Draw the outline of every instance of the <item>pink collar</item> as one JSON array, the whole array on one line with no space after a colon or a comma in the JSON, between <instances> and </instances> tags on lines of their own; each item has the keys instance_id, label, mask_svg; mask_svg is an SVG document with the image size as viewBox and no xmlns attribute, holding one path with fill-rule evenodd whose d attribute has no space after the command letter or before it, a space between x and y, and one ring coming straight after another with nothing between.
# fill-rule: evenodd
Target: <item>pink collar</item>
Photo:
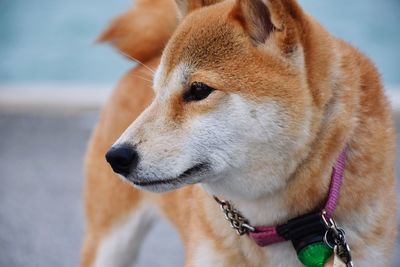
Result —
<instances>
[{"instance_id":1,"label":"pink collar","mask_svg":"<svg viewBox=\"0 0 400 267\"><path fill-rule=\"evenodd\" d=\"M262 247L288 240L278 233L277 226L265 226L253 227L248 224L246 219L226 201L216 199L225 213L227 218L231 223L233 228L237 230L240 235L247 233L258 245ZM336 207L343 178L346 159L346 155L345 151L342 151L333 167L331 178L331 182L328 197L323 210L326 218L331 218Z\"/></svg>"}]
</instances>

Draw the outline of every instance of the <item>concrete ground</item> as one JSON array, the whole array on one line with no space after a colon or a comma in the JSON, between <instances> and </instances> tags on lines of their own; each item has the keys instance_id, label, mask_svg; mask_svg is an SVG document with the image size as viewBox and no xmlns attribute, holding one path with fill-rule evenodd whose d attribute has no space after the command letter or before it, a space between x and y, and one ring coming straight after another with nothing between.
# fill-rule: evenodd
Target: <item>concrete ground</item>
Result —
<instances>
[{"instance_id":1,"label":"concrete ground","mask_svg":"<svg viewBox=\"0 0 400 267\"><path fill-rule=\"evenodd\" d=\"M82 190L83 177L82 172L82 159L90 133L97 119L97 112L81 112L77 113L65 112L38 112L34 113L8 112L2 111L0 115L0 267L48 267L52 266L65 267L78 266L83 227ZM183 250L180 242L173 228L165 222L159 222L144 243L137 266L143 267L154 266L182 266L183 260ZM400 250L397 250L396 263L392 266L400 266ZM400 133L400 119L397 119L397 128ZM398 158L397 170L400 174L400 163Z\"/></svg>"}]
</instances>

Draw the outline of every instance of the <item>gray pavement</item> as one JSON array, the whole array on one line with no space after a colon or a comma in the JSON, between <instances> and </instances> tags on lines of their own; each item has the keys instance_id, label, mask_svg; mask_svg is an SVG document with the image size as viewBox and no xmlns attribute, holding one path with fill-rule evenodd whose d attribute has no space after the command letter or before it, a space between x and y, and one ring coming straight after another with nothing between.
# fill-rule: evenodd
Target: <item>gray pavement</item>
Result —
<instances>
[{"instance_id":1,"label":"gray pavement","mask_svg":"<svg viewBox=\"0 0 400 267\"><path fill-rule=\"evenodd\" d=\"M52 266L65 267L78 266L83 226L82 191L83 176L82 171L82 159L91 130L97 119L97 112L89 111L76 113L62 112L11 113L2 111L0 115L0 267L48 267ZM183 249L175 231L167 222L159 222L144 243L137 266L143 267L154 266L182 266L183 260ZM397 255L393 266L400 266L400 255ZM400 119L397 119L397 128L400 133ZM398 158L397 170L400 174L400 163Z\"/></svg>"}]
</instances>

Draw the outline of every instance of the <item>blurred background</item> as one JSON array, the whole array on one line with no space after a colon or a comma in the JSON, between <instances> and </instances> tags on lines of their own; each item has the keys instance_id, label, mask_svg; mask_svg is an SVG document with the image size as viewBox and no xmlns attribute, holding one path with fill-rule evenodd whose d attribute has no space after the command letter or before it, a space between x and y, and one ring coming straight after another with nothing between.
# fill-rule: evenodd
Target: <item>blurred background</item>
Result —
<instances>
[{"instance_id":1,"label":"blurred background","mask_svg":"<svg viewBox=\"0 0 400 267\"><path fill-rule=\"evenodd\" d=\"M113 17L129 8L133 3L128 0L37 0L33 1L15 0L0 0L0 221L0 267L27 266L78 266L80 246L83 228L82 191L82 160L90 133L97 120L98 112L114 85L127 70L135 65L105 45L94 45L94 41ZM322 1L300 0L305 9L314 16L335 35L348 41L372 58L381 72L387 94L392 101L398 128L400 123L400 118L396 112L400 111L400 0L375 1L371 0L326 0ZM183 252L180 242L173 229L163 221L156 225L155 229L146 240L137 266L182 266ZM400 266L399 255L393 266Z\"/></svg>"}]
</instances>

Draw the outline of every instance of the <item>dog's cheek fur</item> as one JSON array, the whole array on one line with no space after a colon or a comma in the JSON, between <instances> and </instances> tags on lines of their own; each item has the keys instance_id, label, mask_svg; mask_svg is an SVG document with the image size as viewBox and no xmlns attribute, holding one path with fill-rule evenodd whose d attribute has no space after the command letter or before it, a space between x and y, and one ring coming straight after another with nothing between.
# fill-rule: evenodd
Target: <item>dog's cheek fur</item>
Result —
<instances>
[{"instance_id":1,"label":"dog's cheek fur","mask_svg":"<svg viewBox=\"0 0 400 267\"><path fill-rule=\"evenodd\" d=\"M294 132L292 118L285 113L281 103L271 100L263 102L257 102L246 99L236 94L231 94L228 100L221 104L218 109L192 123L192 130L190 134L190 142L187 144L195 154L195 158L202 158L210 161L212 170L209 177L203 181L208 189L214 194L235 197L239 196L256 198L283 187L287 181L281 177L289 177L288 173L292 172L301 159L300 155L310 138L309 133L309 113L305 114L303 126ZM261 170L265 175L261 177L257 175Z\"/></svg>"}]
</instances>

